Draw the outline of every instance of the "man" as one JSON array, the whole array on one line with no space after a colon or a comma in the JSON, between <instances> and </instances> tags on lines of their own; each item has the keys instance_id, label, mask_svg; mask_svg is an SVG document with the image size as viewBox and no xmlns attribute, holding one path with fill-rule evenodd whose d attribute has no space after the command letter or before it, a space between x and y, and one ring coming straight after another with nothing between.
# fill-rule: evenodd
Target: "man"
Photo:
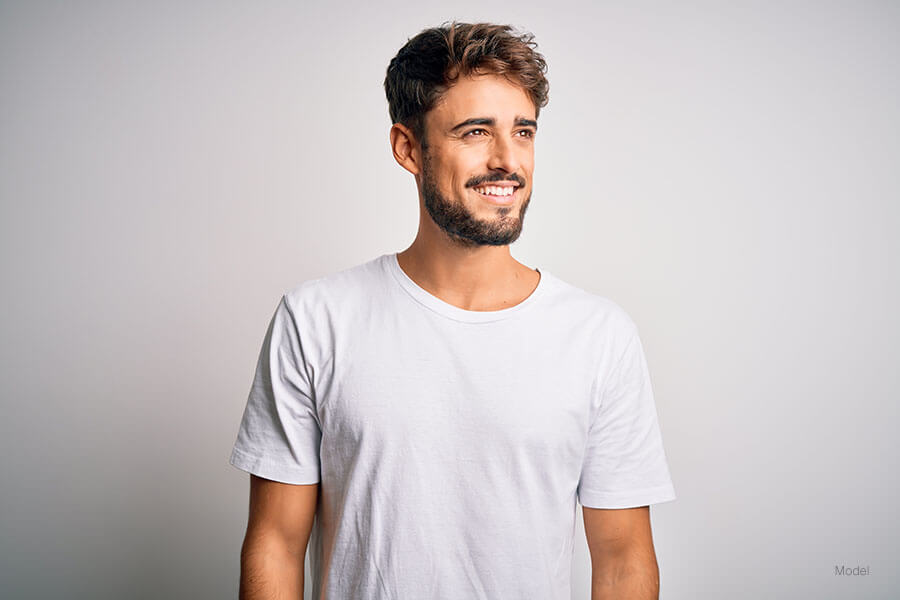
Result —
<instances>
[{"instance_id":1,"label":"man","mask_svg":"<svg viewBox=\"0 0 900 600\"><path fill-rule=\"evenodd\" d=\"M592 598L643 599L658 598L658 571L651 535L648 505L674 499L646 363L636 325L619 305L515 261L508 246L519 237L531 194L538 112L547 102L546 66L529 34L517 35L509 26L457 23L424 31L407 42L388 67L385 85L391 118L390 142L395 160L416 178L421 216L417 236L407 249L295 287L281 298L267 332L230 463L251 473L250 518L242 551L241 598L299 598L303 588L303 562L309 541L313 598L332 600L506 599L569 600L576 504L580 500L593 567Z\"/></svg>"}]
</instances>

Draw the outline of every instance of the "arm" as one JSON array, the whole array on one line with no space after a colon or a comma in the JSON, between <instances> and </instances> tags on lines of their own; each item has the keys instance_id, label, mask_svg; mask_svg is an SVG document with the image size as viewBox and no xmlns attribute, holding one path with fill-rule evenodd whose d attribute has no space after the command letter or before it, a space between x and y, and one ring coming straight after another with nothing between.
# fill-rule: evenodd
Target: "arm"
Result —
<instances>
[{"instance_id":1,"label":"arm","mask_svg":"<svg viewBox=\"0 0 900 600\"><path fill-rule=\"evenodd\" d=\"M659 590L659 572L652 540L648 506L620 509L600 509L583 507L584 525L592 563L592 586L591 600L658 600Z\"/></svg>"},{"instance_id":2,"label":"arm","mask_svg":"<svg viewBox=\"0 0 900 600\"><path fill-rule=\"evenodd\" d=\"M316 511L319 484L295 485L268 480L251 474L248 526L241 550L240 600L302 600L304 584L304 563L307 546Z\"/></svg>"}]
</instances>

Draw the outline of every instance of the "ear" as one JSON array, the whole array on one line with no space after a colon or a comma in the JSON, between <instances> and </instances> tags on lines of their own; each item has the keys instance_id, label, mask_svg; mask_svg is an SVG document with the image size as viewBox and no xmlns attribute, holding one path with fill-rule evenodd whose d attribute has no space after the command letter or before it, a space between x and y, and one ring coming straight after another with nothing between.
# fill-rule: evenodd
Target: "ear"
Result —
<instances>
[{"instance_id":1,"label":"ear","mask_svg":"<svg viewBox=\"0 0 900 600\"><path fill-rule=\"evenodd\" d=\"M394 158L402 167L414 175L418 176L421 171L422 162L421 147L409 128L400 123L394 123L390 130L390 142Z\"/></svg>"}]
</instances>

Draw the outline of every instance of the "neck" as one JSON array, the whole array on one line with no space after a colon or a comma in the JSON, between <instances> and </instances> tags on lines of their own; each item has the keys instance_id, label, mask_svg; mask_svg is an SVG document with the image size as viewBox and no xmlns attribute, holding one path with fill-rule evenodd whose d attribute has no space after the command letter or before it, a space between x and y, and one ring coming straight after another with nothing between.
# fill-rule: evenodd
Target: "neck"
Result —
<instances>
[{"instance_id":1,"label":"neck","mask_svg":"<svg viewBox=\"0 0 900 600\"><path fill-rule=\"evenodd\" d=\"M520 263L511 256L509 246L464 246L445 236L423 236L420 232L413 243L397 255L398 262L406 274L421 287L433 295L448 303L463 309L478 311L500 310L517 304L529 296L536 287L540 277L539 273Z\"/></svg>"}]
</instances>

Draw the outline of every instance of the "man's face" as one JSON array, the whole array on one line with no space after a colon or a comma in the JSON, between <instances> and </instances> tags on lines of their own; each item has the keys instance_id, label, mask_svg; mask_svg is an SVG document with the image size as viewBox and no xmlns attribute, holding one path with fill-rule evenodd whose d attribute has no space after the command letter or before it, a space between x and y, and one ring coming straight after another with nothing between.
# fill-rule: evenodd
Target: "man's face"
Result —
<instances>
[{"instance_id":1,"label":"man's face","mask_svg":"<svg viewBox=\"0 0 900 600\"><path fill-rule=\"evenodd\" d=\"M424 151L422 170L422 193L425 206L433 220L452 239L463 246L508 245L519 237L531 195L534 157L534 138L537 128L534 104L524 89L499 76L485 75L460 79L442 97L438 104L425 117L427 145Z\"/></svg>"}]
</instances>

